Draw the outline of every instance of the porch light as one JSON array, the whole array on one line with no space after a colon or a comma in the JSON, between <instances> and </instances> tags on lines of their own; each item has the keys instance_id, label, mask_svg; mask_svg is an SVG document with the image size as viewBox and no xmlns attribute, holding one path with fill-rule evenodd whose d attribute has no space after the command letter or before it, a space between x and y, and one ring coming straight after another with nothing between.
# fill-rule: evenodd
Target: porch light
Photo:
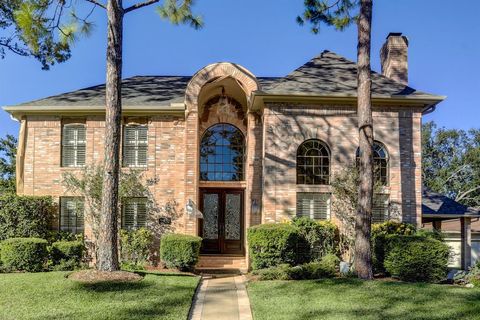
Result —
<instances>
[{"instance_id":1,"label":"porch light","mask_svg":"<svg viewBox=\"0 0 480 320\"><path fill-rule=\"evenodd\" d=\"M256 199L252 199L251 210L252 215L256 215L260 214L260 205L258 204L258 200Z\"/></svg>"},{"instance_id":2,"label":"porch light","mask_svg":"<svg viewBox=\"0 0 480 320\"><path fill-rule=\"evenodd\" d=\"M188 199L186 205L186 211L189 216L192 216L194 212L194 204L192 200L193 199Z\"/></svg>"}]
</instances>

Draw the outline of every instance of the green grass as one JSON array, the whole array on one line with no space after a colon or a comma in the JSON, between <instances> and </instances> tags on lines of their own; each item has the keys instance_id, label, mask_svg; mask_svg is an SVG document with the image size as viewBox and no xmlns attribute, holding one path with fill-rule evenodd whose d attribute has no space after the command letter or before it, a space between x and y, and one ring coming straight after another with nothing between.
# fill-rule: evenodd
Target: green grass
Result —
<instances>
[{"instance_id":1,"label":"green grass","mask_svg":"<svg viewBox=\"0 0 480 320\"><path fill-rule=\"evenodd\" d=\"M440 320L463 319L480 319L480 289L471 289L444 285L424 284L412 284L397 282L375 281L365 281L345 279L336 279L332 280L304 281L269 281L253 282L248 285L248 291L255 320L273 319L277 320L288 319L360 319L364 320L375 319L433 319Z\"/></svg>"},{"instance_id":2,"label":"green grass","mask_svg":"<svg viewBox=\"0 0 480 320\"><path fill-rule=\"evenodd\" d=\"M186 319L196 287L199 281L198 277L166 274L147 274L143 280L135 283L80 284L65 278L66 272L50 272L48 273L34 273L0 274L0 319L4 320L11 319Z\"/></svg>"}]
</instances>

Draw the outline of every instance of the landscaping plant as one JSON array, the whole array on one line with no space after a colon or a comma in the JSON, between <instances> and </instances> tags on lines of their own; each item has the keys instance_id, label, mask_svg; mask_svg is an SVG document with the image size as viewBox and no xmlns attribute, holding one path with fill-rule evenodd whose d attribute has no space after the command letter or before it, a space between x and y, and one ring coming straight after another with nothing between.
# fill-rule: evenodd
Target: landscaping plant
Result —
<instances>
[{"instance_id":1,"label":"landscaping plant","mask_svg":"<svg viewBox=\"0 0 480 320\"><path fill-rule=\"evenodd\" d=\"M200 237L181 234L168 234L163 236L162 236L160 244L160 258L167 268L175 268L183 271L188 270L192 270L198 261L202 239Z\"/></svg>"},{"instance_id":2,"label":"landscaping plant","mask_svg":"<svg viewBox=\"0 0 480 320\"><path fill-rule=\"evenodd\" d=\"M122 269L143 270L145 264L149 258L153 243L153 233L148 229L144 228L140 228L136 230L120 230L120 239L121 257Z\"/></svg>"},{"instance_id":3,"label":"landscaping plant","mask_svg":"<svg viewBox=\"0 0 480 320\"><path fill-rule=\"evenodd\" d=\"M48 243L46 240L38 238L10 238L0 243L0 251L1 253L0 258L4 269L12 271L21 271L36 272L43 271L48 257L47 245Z\"/></svg>"},{"instance_id":4,"label":"landscaping plant","mask_svg":"<svg viewBox=\"0 0 480 320\"><path fill-rule=\"evenodd\" d=\"M51 256L52 269L58 271L74 270L80 267L82 262L83 254L85 250L84 242L80 241L57 241L52 244L50 252Z\"/></svg>"}]
</instances>

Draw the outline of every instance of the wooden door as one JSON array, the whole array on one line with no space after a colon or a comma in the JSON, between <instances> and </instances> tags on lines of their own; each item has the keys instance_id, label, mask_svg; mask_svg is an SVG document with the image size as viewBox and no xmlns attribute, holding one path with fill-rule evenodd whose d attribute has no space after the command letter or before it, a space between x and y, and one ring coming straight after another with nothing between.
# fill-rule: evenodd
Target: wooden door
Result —
<instances>
[{"instance_id":1,"label":"wooden door","mask_svg":"<svg viewBox=\"0 0 480 320\"><path fill-rule=\"evenodd\" d=\"M243 190L235 189L201 189L200 196L200 209L204 217L199 222L199 235L203 238L202 249L202 253L221 254L233 254L244 255L244 194Z\"/></svg>"}]
</instances>

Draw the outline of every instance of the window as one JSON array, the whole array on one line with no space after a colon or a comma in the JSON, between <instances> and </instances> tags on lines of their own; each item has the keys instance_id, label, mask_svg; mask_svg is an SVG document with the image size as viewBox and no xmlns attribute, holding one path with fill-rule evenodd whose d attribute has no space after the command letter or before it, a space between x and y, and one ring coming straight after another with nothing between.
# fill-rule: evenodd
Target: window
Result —
<instances>
[{"instance_id":1,"label":"window","mask_svg":"<svg viewBox=\"0 0 480 320\"><path fill-rule=\"evenodd\" d=\"M137 229L142 227L146 227L147 217L147 198L126 198L124 201L122 213L122 228L129 230Z\"/></svg>"},{"instance_id":2,"label":"window","mask_svg":"<svg viewBox=\"0 0 480 320\"><path fill-rule=\"evenodd\" d=\"M86 130L85 125L81 124L67 124L63 126L62 133L62 167L80 167L85 165L86 147Z\"/></svg>"},{"instance_id":3,"label":"window","mask_svg":"<svg viewBox=\"0 0 480 320\"><path fill-rule=\"evenodd\" d=\"M308 217L312 219L321 220L325 220L330 218L330 194L324 193L310 193L299 192L297 195L297 217Z\"/></svg>"},{"instance_id":4,"label":"window","mask_svg":"<svg viewBox=\"0 0 480 320\"><path fill-rule=\"evenodd\" d=\"M205 181L240 181L244 180L244 156L245 140L242 132L234 126L229 124L216 124L205 131L201 141L200 150L200 180Z\"/></svg>"},{"instance_id":5,"label":"window","mask_svg":"<svg viewBox=\"0 0 480 320\"><path fill-rule=\"evenodd\" d=\"M60 197L60 230L70 232L75 234L79 233L83 233L84 227L84 207L83 198L79 197Z\"/></svg>"},{"instance_id":6,"label":"window","mask_svg":"<svg viewBox=\"0 0 480 320\"><path fill-rule=\"evenodd\" d=\"M389 219L389 196L386 194L375 194L373 199L372 212L372 223L380 223L385 221Z\"/></svg>"},{"instance_id":7,"label":"window","mask_svg":"<svg viewBox=\"0 0 480 320\"><path fill-rule=\"evenodd\" d=\"M128 167L143 167L147 165L147 153L148 143L147 139L148 127L145 125L124 125L123 150L123 166Z\"/></svg>"},{"instance_id":8,"label":"window","mask_svg":"<svg viewBox=\"0 0 480 320\"><path fill-rule=\"evenodd\" d=\"M374 177L375 181L379 183L383 186L387 186L389 182L389 156L387 151L385 147L382 143L375 141L374 143L373 150L374 172ZM359 150L357 147L356 158L358 164L360 155Z\"/></svg>"},{"instance_id":9,"label":"window","mask_svg":"<svg viewBox=\"0 0 480 320\"><path fill-rule=\"evenodd\" d=\"M304 142L300 145L297 151L297 184L320 185L325 185L329 184L330 166L330 152L328 147L321 141L316 139L312 139Z\"/></svg>"}]
</instances>

